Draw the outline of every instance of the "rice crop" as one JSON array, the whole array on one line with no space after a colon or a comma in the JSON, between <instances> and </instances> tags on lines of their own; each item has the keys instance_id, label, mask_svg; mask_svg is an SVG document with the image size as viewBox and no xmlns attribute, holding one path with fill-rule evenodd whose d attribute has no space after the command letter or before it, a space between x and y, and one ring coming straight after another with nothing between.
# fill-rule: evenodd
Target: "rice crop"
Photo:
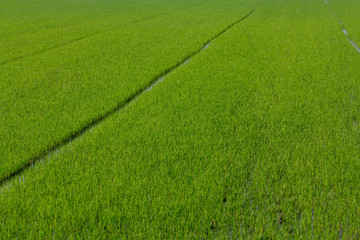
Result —
<instances>
[{"instance_id":1,"label":"rice crop","mask_svg":"<svg viewBox=\"0 0 360 240\"><path fill-rule=\"evenodd\" d=\"M357 46L360 46L360 30L358 26L360 25L360 20L358 16L359 14L360 9L360 5L357 1L353 0L337 1L339 0L330 0L325 2L330 10L334 15L342 24L346 29L351 39L355 42Z\"/></svg>"},{"instance_id":2,"label":"rice crop","mask_svg":"<svg viewBox=\"0 0 360 240\"><path fill-rule=\"evenodd\" d=\"M1 176L6 177L32 157L122 101L165 71L162 79L117 110L108 115L88 131L56 149L20 174L15 175L0 186L0 237L7 239L224 239L358 239L360 232L359 150L360 78L360 55L348 42L337 19L329 8L330 2L307 0L286 0L228 1L214 0L103 34L6 65L0 73L0 84L7 87L2 103L1 121L9 121L0 127L0 133L5 136L1 146ZM53 69L63 69L58 76ZM28 141L21 137L27 132ZM211 39L210 45L203 46Z\"/></svg>"},{"instance_id":3,"label":"rice crop","mask_svg":"<svg viewBox=\"0 0 360 240\"><path fill-rule=\"evenodd\" d=\"M214 2L204 6L193 3L194 7L190 7L153 18L118 28L99 34L59 47L0 66L0 86L2 90L0 100L0 126L1 144L0 179L5 178L57 144L69 138L82 128L108 112L154 78L183 60L187 56L201 47L207 41L229 24L249 11L246 7L239 9L231 10L231 6L220 7L218 2ZM225 18L217 19L225 13L230 13ZM198 14L200 9L204 10L203 14Z\"/></svg>"}]
</instances>

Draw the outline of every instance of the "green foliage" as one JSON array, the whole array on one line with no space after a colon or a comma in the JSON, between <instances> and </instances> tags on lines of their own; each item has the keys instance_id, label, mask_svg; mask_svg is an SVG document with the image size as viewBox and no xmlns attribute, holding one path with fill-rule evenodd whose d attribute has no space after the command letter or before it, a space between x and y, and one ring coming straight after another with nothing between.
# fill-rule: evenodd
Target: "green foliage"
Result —
<instances>
[{"instance_id":1,"label":"green foliage","mask_svg":"<svg viewBox=\"0 0 360 240\"><path fill-rule=\"evenodd\" d=\"M358 46L360 46L360 28L359 30L360 20L359 15L360 9L360 5L358 1L354 0L329 0L327 5L330 11L332 11L341 21L346 28L348 32L349 35Z\"/></svg>"},{"instance_id":2,"label":"green foliage","mask_svg":"<svg viewBox=\"0 0 360 240\"><path fill-rule=\"evenodd\" d=\"M211 2L204 6L198 2L182 3L175 7L172 1L170 5L161 6L161 11L154 7L154 13L148 9L147 17L159 12L167 13L173 9L181 9L176 11L140 22L126 25L91 37L32 56L0 66L0 123L0 137L0 179L10 174L28 162L33 158L88 124L99 116L108 112L158 75L180 62L186 56L202 47L203 43L207 41L229 24L249 12L249 8L234 9L238 3L231 3L225 6L217 2ZM135 18L130 11L120 18ZM144 19L140 12L136 19ZM33 46L23 45L29 49ZM53 40L47 39L50 45ZM143 7L149 6L147 1ZM111 0L108 4L114 4Z\"/></svg>"},{"instance_id":3,"label":"green foliage","mask_svg":"<svg viewBox=\"0 0 360 240\"><path fill-rule=\"evenodd\" d=\"M203 23L202 19L211 15L203 5L192 12L180 13L143 23L143 28L129 26L122 45L132 45L131 39L158 43L157 54L145 53L146 60L138 66L134 60L127 62L126 67L148 66L139 72L120 69L113 75L135 73L139 79L143 76L151 76L173 64L184 54L201 45L201 41L239 17L234 12L248 13L250 4L257 8L253 15L212 42L210 47L193 57L189 63L178 68L152 89L81 137L27 171L19 180L15 179L0 189L0 234L3 238L108 239L124 238L139 239L208 239L213 238L294 239L356 239L360 233L359 177L360 163L358 116L360 112L359 55L349 44L339 29L338 23L323 3L310 0L266 0L250 3L229 2L229 7L219 8L224 4L214 0L207 8L220 14L211 22ZM84 91L62 92L57 104L74 107L83 104L86 111L72 110L65 119L78 123L74 114L79 111L79 118L100 112L89 100L97 99L107 106L112 101L117 102L124 93L103 100L105 93L118 92L126 84L139 86L147 81L122 81L108 80L110 86L91 99L100 88L85 77L96 80L96 68L89 75L79 76L79 84L84 84ZM77 46L76 55L81 56L77 70L90 69L94 64L88 65L102 49L109 64L104 65L114 70L122 66L112 59L119 57L118 45L97 46L93 56L84 43ZM127 59L134 59L146 49L133 47L126 53ZM172 35L159 34L164 24L174 31ZM49 129L40 124L33 132ZM58 81L66 86L66 76L61 76ZM104 35L97 43L104 41L112 36ZM65 120L53 120L60 126ZM75 105L68 105L72 96ZM124 35L114 33L114 38ZM63 55L64 62L70 57ZM4 150L5 156L11 150ZM132 33L139 38L131 38Z\"/></svg>"}]
</instances>

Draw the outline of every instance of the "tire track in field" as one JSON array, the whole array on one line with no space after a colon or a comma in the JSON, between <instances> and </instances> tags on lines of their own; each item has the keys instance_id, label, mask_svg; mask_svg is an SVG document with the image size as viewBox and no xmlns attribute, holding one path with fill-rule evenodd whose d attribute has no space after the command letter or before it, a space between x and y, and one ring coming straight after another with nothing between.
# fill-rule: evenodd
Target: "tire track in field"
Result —
<instances>
[{"instance_id":1,"label":"tire track in field","mask_svg":"<svg viewBox=\"0 0 360 240\"><path fill-rule=\"evenodd\" d=\"M51 47L32 52L32 53L25 55L16 57L0 62L0 67L5 65L9 63L15 62L23 59L41 54L55 49L75 43L92 37L98 35L118 29L124 25L117 25L117 26L112 27L107 29L98 31L70 40L63 42ZM136 20L125 25L133 24L136 24L142 22L162 16L170 14L179 11L184 10L204 3L205 2L201 2L201 3L172 10L147 17L140 19Z\"/></svg>"},{"instance_id":2,"label":"tire track in field","mask_svg":"<svg viewBox=\"0 0 360 240\"><path fill-rule=\"evenodd\" d=\"M73 141L79 138L87 132L90 131L99 124L113 115L133 102L139 97L143 94L149 91L157 84L164 80L166 76L178 68L182 66L187 64L194 56L205 50L210 46L211 42L215 40L234 26L248 18L255 10L251 10L247 15L234 22L229 25L224 29L204 43L202 47L189 54L176 64L168 68L161 73L150 81L145 85L132 94L124 100L120 102L113 108L109 110L103 114L93 119L86 125L64 138L59 142L51 146L46 150L40 153L36 156L30 159L20 167L12 172L0 178L0 187L5 186L7 182L18 176L31 167L35 164L42 160L45 160L52 155L60 151L65 146L69 144Z\"/></svg>"},{"instance_id":3,"label":"tire track in field","mask_svg":"<svg viewBox=\"0 0 360 240\"><path fill-rule=\"evenodd\" d=\"M348 34L346 29L342 24L343 32L343 33L347 36L348 40L355 49L360 53L360 48L351 38Z\"/></svg>"},{"instance_id":4,"label":"tire track in field","mask_svg":"<svg viewBox=\"0 0 360 240\"><path fill-rule=\"evenodd\" d=\"M360 48L358 44L357 46L357 44L349 35L347 30L340 17L338 17L330 8L330 11L334 18L336 18L339 22L342 28L343 33L345 34L348 40L353 47L360 53ZM325 4L328 5L328 4L327 0L325 0Z\"/></svg>"}]
</instances>

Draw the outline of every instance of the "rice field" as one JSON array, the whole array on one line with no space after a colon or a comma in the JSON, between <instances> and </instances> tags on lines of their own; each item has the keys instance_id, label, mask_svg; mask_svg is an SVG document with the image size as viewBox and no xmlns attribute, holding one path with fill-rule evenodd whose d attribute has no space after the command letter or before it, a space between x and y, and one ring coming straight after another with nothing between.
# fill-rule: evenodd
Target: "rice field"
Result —
<instances>
[{"instance_id":1,"label":"rice field","mask_svg":"<svg viewBox=\"0 0 360 240\"><path fill-rule=\"evenodd\" d=\"M0 0L0 239L356 239L360 238L360 127L358 122L360 111L360 5L358 0L207 0L169 0L30 0Z\"/></svg>"}]
</instances>

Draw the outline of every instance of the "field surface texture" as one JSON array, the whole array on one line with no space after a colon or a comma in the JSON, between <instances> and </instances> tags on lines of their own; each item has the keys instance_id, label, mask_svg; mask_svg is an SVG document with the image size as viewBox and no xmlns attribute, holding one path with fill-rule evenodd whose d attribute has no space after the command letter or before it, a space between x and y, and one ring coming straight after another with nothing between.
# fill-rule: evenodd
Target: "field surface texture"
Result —
<instances>
[{"instance_id":1,"label":"field surface texture","mask_svg":"<svg viewBox=\"0 0 360 240\"><path fill-rule=\"evenodd\" d=\"M358 239L360 235L360 147L360 52L355 48L360 41L360 3L356 0L254 0L167 1L159 0L138 1L52 0L15 1L0 0L0 182L0 239L321 239Z\"/></svg>"},{"instance_id":2,"label":"field surface texture","mask_svg":"<svg viewBox=\"0 0 360 240\"><path fill-rule=\"evenodd\" d=\"M40 54L30 55L19 60L0 65L0 84L1 90L0 107L0 127L1 143L0 180L5 177L57 143L73 135L78 130L95 120L98 116L106 114L155 77L180 62L188 55L200 48L207 41L228 25L249 12L247 8L239 8L234 3L224 6L217 2L205 4L191 3L195 6L179 10L166 15L127 25L68 44L48 50ZM32 46L27 44L24 48ZM8 45L13 45L9 40Z\"/></svg>"}]
</instances>

